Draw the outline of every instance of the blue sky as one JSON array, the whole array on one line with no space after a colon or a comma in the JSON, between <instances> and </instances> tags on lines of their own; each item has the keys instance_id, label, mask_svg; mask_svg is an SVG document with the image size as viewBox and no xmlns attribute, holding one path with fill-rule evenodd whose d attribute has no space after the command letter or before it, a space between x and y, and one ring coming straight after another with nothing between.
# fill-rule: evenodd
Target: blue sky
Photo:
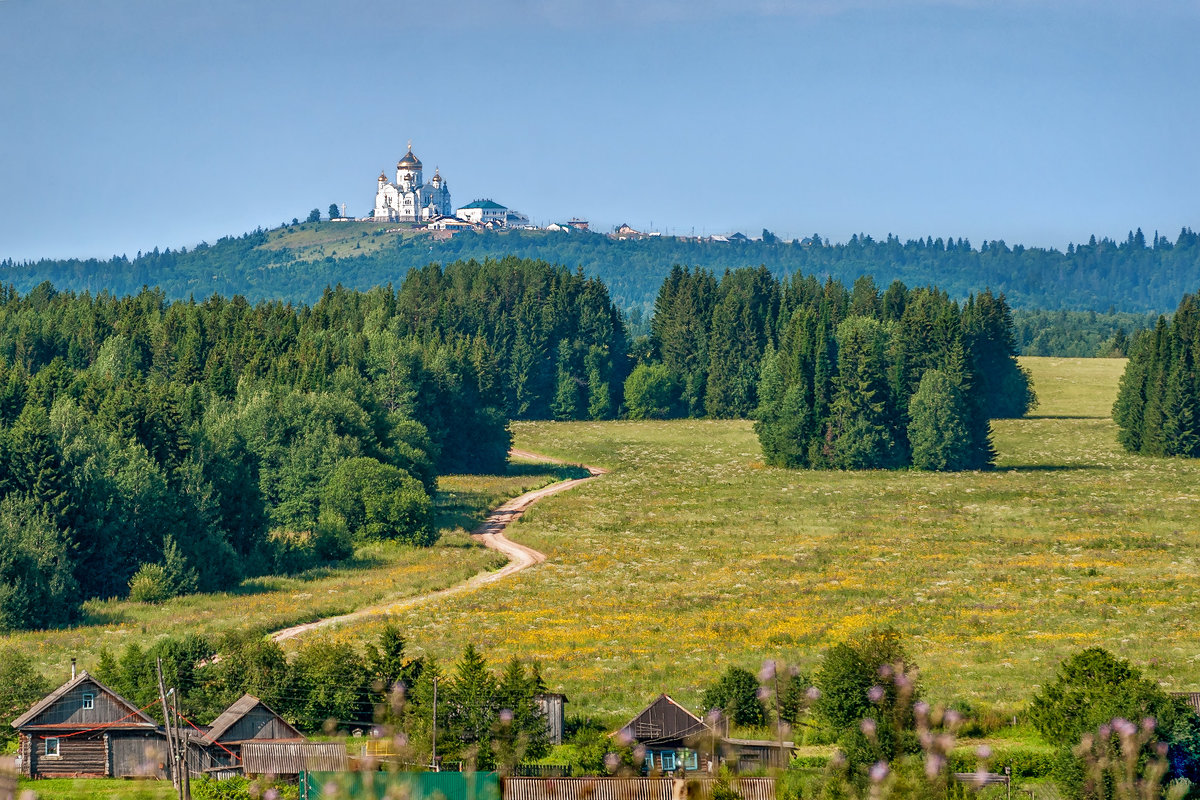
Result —
<instances>
[{"instance_id":1,"label":"blue sky","mask_svg":"<svg viewBox=\"0 0 1200 800\"><path fill-rule=\"evenodd\" d=\"M1200 7L1196 0L1126 2L917 0L730 0L369 2L106 0L0 0L0 257L99 256L194 243L291 219L336 201L354 215L368 212L379 170L393 170L409 139L429 171L440 165L457 205L488 196L544 222L581 215L603 229L622 222L682 233L772 230L781 235L961 236L1064 247L1093 233L1121 237L1134 226L1175 236L1181 226L1200 227Z\"/></svg>"}]
</instances>

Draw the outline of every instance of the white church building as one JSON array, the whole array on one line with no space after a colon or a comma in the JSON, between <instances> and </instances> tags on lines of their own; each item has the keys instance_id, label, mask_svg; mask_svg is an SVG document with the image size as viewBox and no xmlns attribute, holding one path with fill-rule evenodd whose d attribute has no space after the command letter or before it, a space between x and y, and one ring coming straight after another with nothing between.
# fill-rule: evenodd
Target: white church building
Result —
<instances>
[{"instance_id":1,"label":"white church building","mask_svg":"<svg viewBox=\"0 0 1200 800\"><path fill-rule=\"evenodd\" d=\"M423 182L421 161L413 154L410 141L407 154L397 163L395 183L389 182L385 173L381 173L377 181L377 192L372 219L378 221L403 222L422 222L441 216L452 216L453 212L448 184L435 168L434 175L428 183Z\"/></svg>"}]
</instances>

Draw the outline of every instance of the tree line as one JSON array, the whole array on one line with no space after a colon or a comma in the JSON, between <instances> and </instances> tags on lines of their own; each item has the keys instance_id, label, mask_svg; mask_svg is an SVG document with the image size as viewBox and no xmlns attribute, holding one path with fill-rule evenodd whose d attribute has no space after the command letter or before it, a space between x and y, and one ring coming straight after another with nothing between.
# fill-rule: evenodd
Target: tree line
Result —
<instances>
[{"instance_id":1,"label":"tree line","mask_svg":"<svg viewBox=\"0 0 1200 800\"><path fill-rule=\"evenodd\" d=\"M431 508L438 473L505 471L509 417L613 416L620 403L626 345L619 315L600 283L547 264L511 260L415 270L398 292L387 285L363 292L329 288L312 307L214 296L203 302L168 301L162 290L143 290L131 296L61 292L44 283L24 296L7 287L0 297L0 629L49 627L77 620L83 600L121 596L150 602L183 593L227 588L248 575L295 571L347 557L358 542L383 539L424 546L437 540Z\"/></svg>"},{"instance_id":2,"label":"tree line","mask_svg":"<svg viewBox=\"0 0 1200 800\"><path fill-rule=\"evenodd\" d=\"M1200 372L1196 369L1200 360L1200 295L1188 294L1183 297L1171 321L1161 316L1153 330L1139 333L1130 347L1129 361L1121 380L1118 397L1113 408L1113 417L1119 428L1118 439L1127 451L1155 456L1200 457Z\"/></svg>"},{"instance_id":3,"label":"tree line","mask_svg":"<svg viewBox=\"0 0 1200 800\"><path fill-rule=\"evenodd\" d=\"M803 272L849 283L861 275L870 275L883 286L896 279L911 285L936 284L960 301L980 286L989 286L1019 309L1165 313L1181 294L1200 282L1200 235L1186 227L1174 238L1132 230L1124 239L1092 236L1086 243L1069 245L1065 251L986 241L977 246L962 237L882 238L860 234L838 244L816 235L788 242L773 236L737 242L719 242L671 236L619 241L596 233L515 231L458 235L444 241L422 236L397 236L379 251L307 261L288 249L267 248L269 233L260 229L240 237L225 237L214 244L101 259L45 259L34 262L0 261L0 280L26 292L47 279L62 289L135 293L144 285L159 285L172 299L219 294L315 303L327 285L338 283L363 290L392 281L431 262L501 259L507 256L577 266L605 283L620 309L650 311L655 294L674 263L720 272L761 264L779 278Z\"/></svg>"},{"instance_id":4,"label":"tree line","mask_svg":"<svg viewBox=\"0 0 1200 800\"><path fill-rule=\"evenodd\" d=\"M850 289L835 281L800 275L780 282L763 267L726 272L719 281L710 271L675 267L659 290L649 339L635 343L634 356L640 361L625 385L626 412L632 418L701 417L754 417L767 463L788 467L881 468L905 466L952 470L989 467L993 460L988 419L1023 415L1036 401L1028 376L1017 364L1012 314L1004 298L987 290L969 297L961 306L935 287L912 290L897 281L881 293L869 277L860 277Z\"/></svg>"}]
</instances>

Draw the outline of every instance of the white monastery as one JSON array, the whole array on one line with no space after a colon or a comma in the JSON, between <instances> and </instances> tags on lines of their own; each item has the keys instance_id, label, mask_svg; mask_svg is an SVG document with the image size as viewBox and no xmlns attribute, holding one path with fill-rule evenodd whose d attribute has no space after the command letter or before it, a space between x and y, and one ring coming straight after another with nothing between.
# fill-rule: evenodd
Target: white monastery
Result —
<instances>
[{"instance_id":1,"label":"white monastery","mask_svg":"<svg viewBox=\"0 0 1200 800\"><path fill-rule=\"evenodd\" d=\"M410 141L407 154L397 163L395 183L388 182L385 172L379 175L374 209L372 219L379 221L404 222L423 222L436 218L453 214L448 184L435 167L435 174L427 184L422 181L422 162L413 154Z\"/></svg>"}]
</instances>

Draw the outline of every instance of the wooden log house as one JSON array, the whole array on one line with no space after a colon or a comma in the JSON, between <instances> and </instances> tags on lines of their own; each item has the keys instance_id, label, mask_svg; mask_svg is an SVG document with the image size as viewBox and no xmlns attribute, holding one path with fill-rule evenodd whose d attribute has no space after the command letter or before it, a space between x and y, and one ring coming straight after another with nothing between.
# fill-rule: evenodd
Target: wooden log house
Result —
<instances>
[{"instance_id":1,"label":"wooden log house","mask_svg":"<svg viewBox=\"0 0 1200 800\"><path fill-rule=\"evenodd\" d=\"M643 751L643 769L648 774L663 774L712 773L718 764L726 764L741 773L786 766L795 748L794 743L734 738L729 737L724 718L716 719L710 724L663 693L612 736L640 746Z\"/></svg>"},{"instance_id":2,"label":"wooden log house","mask_svg":"<svg viewBox=\"0 0 1200 800\"><path fill-rule=\"evenodd\" d=\"M88 674L82 671L36 704L11 724L19 733L18 757L20 773L26 777L164 777L170 775L164 729L144 712Z\"/></svg>"}]
</instances>

